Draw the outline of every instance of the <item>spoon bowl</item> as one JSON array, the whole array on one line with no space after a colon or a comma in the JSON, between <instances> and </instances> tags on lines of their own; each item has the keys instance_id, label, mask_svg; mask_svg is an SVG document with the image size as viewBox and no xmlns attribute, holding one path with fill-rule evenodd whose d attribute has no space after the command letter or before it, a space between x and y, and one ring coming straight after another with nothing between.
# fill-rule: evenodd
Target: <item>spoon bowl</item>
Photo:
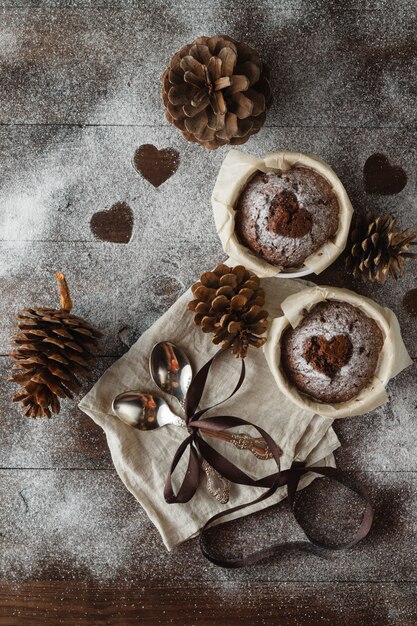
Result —
<instances>
[{"instance_id":1,"label":"spoon bowl","mask_svg":"<svg viewBox=\"0 0 417 626\"><path fill-rule=\"evenodd\" d=\"M177 346L170 342L165 341L156 344L152 350L149 361L150 372L153 380L158 387L164 392L177 398L182 405L192 380L192 368L189 360L186 354Z\"/></svg>"},{"instance_id":2,"label":"spoon bowl","mask_svg":"<svg viewBox=\"0 0 417 626\"><path fill-rule=\"evenodd\" d=\"M150 373L155 384L163 391L177 398L180 404L184 406L185 397L193 377L192 367L187 355L181 348L170 342L165 341L156 344L152 350L149 361ZM200 432L206 435L229 442L239 449L248 450L259 459L264 460L272 459L272 455L265 441L262 437L255 438L243 433L214 432L202 428Z\"/></svg>"},{"instance_id":3,"label":"spoon bowl","mask_svg":"<svg viewBox=\"0 0 417 626\"><path fill-rule=\"evenodd\" d=\"M166 402L161 398L150 394L146 394L139 391L127 391L120 394L113 400L112 409L115 415L123 422L142 431L149 431L170 424L184 426L185 424L183 420L172 413Z\"/></svg>"}]
</instances>

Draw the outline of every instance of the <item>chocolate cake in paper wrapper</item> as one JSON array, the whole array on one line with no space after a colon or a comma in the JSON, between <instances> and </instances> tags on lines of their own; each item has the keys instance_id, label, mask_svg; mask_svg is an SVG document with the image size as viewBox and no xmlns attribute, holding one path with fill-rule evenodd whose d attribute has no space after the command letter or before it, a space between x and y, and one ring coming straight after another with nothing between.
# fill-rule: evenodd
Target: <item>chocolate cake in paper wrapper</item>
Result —
<instances>
[{"instance_id":1,"label":"chocolate cake in paper wrapper","mask_svg":"<svg viewBox=\"0 0 417 626\"><path fill-rule=\"evenodd\" d=\"M353 209L347 194L341 182L333 170L325 163L316 157L294 152L276 152L267 154L263 159L232 149L226 157L219 172L212 195L212 203L216 227L224 250L234 262L240 263L260 276L300 277L312 273L318 274L334 262L346 246ZM337 199L339 207L339 224L335 235L327 240L317 251L306 257L302 266L289 269L273 265L257 255L239 241L235 228L235 215L237 202L246 185L257 172L287 171L296 166L313 170L324 178L330 186Z\"/></svg>"},{"instance_id":2,"label":"chocolate cake in paper wrapper","mask_svg":"<svg viewBox=\"0 0 417 626\"><path fill-rule=\"evenodd\" d=\"M361 415L386 403L389 399L386 389L387 382L412 363L402 339L398 321L392 310L380 306L371 300L348 290L326 286L322 287L315 286L304 289L286 298L281 305L283 316L275 318L270 324L267 341L264 347L265 356L279 389L299 407L333 419L338 418ZM373 379L369 385L349 401L332 404L322 403L299 391L287 378L281 366L281 338L288 326L295 328L312 308L319 303L328 300L349 303L359 309L376 322L382 333L384 341Z\"/></svg>"}]
</instances>

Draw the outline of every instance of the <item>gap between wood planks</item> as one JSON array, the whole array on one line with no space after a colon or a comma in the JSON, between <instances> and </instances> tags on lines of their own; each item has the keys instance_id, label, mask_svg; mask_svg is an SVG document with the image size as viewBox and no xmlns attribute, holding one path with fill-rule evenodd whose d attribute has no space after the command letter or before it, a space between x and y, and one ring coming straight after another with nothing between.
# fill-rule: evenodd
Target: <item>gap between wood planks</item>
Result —
<instances>
[{"instance_id":1,"label":"gap between wood planks","mask_svg":"<svg viewBox=\"0 0 417 626\"><path fill-rule=\"evenodd\" d=\"M9 122L0 122L0 127L74 127L83 129L90 128L152 128L169 130L171 127L165 124L121 123L92 123L70 122L21 122L17 123ZM343 130L359 130L404 131L412 131L415 129L411 126L398 125L371 125L367 126L345 125L295 125L295 126L271 124L264 124L263 129L284 129L288 130L307 129L315 129L322 130L326 129Z\"/></svg>"}]
</instances>

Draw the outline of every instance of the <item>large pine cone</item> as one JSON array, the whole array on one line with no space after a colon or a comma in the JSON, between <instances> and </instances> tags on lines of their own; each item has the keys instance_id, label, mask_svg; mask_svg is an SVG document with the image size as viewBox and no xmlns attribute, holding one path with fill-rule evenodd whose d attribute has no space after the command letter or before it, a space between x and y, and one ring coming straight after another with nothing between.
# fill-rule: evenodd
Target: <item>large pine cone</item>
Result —
<instances>
[{"instance_id":1,"label":"large pine cone","mask_svg":"<svg viewBox=\"0 0 417 626\"><path fill-rule=\"evenodd\" d=\"M227 144L237 145L245 143L251 135L257 133L265 122L267 109L272 101L269 79L269 71L257 52L246 44L238 42L227 36L222 35L210 37L200 37L190 44L185 46L172 57L170 64L164 73L162 94L168 121L180 129L187 140L198 143L209 149L214 149Z\"/></svg>"},{"instance_id":2,"label":"large pine cone","mask_svg":"<svg viewBox=\"0 0 417 626\"><path fill-rule=\"evenodd\" d=\"M61 297L61 308L57 310L52 308L33 308L21 310L17 317L18 329L11 343L18 348L8 355L14 361L13 370L18 370L9 380L23 386L22 390L15 394L12 400L21 402L24 415L32 417L51 417L51 413L59 413L60 407L59 398L72 398L74 393L78 393L81 387L78 379L87 377L90 367L94 363L98 340L102 334L84 320L71 314L70 311L72 304L63 274L57 274Z\"/></svg>"},{"instance_id":3,"label":"large pine cone","mask_svg":"<svg viewBox=\"0 0 417 626\"><path fill-rule=\"evenodd\" d=\"M384 282L389 274L395 279L403 275L405 258L417 259L417 254L409 252L410 245L415 244L416 232L410 229L399 231L397 227L397 220L389 215L382 215L377 217L374 213L369 212L364 215L357 215L351 231L348 247L348 255L346 259L346 268L355 278L360 276L364 281L375 281Z\"/></svg>"},{"instance_id":4,"label":"large pine cone","mask_svg":"<svg viewBox=\"0 0 417 626\"><path fill-rule=\"evenodd\" d=\"M249 345L260 347L266 342L266 338L257 336L266 332L268 312L262 309L265 301L265 291L259 287L260 282L258 277L249 273L243 266L229 267L221 263L213 271L202 274L199 281L192 286L192 291L195 299L189 303L188 308L196 313L194 320L204 333L214 332L213 343L220 344L222 349L231 348L236 357L245 358Z\"/></svg>"}]
</instances>

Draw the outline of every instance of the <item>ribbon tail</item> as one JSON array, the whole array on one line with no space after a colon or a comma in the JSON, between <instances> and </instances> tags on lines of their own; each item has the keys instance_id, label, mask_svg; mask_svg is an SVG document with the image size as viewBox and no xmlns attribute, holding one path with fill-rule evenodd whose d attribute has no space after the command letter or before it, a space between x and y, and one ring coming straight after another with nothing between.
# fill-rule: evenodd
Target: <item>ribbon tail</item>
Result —
<instances>
[{"instance_id":1,"label":"ribbon tail","mask_svg":"<svg viewBox=\"0 0 417 626\"><path fill-rule=\"evenodd\" d=\"M170 468L164 487L164 497L166 502L170 504L175 503L186 503L193 497L197 490L199 485L200 469L200 461L196 450L193 444L193 435L189 435L181 444L177 450ZM190 449L188 465L183 481L177 494L174 493L172 483L172 476L188 445Z\"/></svg>"},{"instance_id":2,"label":"ribbon tail","mask_svg":"<svg viewBox=\"0 0 417 626\"><path fill-rule=\"evenodd\" d=\"M296 520L311 543L321 548L332 550L340 550L352 547L367 535L371 527L373 519L373 510L369 500L367 489L364 485L350 480L346 474L334 468L324 467L307 467L295 462L290 469L280 472L280 481L287 484L289 504ZM316 473L337 481L361 496L367 503L359 527L351 541L337 544L329 542L325 543L317 540L306 530L303 523L298 519L295 508L295 496L301 477L310 472ZM264 559L278 554L283 549L284 543L276 543L243 556L229 557L219 555L212 552L205 543L205 533L215 522L223 517L267 499L273 495L278 485L272 487L255 500L220 513L210 518L203 528L200 537L200 547L203 554L207 559L219 566L229 568L239 568L254 564Z\"/></svg>"},{"instance_id":3,"label":"ribbon tail","mask_svg":"<svg viewBox=\"0 0 417 626\"><path fill-rule=\"evenodd\" d=\"M374 513L373 508L370 502L367 488L362 484L354 480L345 473L332 467L301 467L296 464L294 464L290 471L287 486L289 503L292 511L297 522L311 543L321 548L333 550L341 550L351 548L364 538L368 534L373 522ZM298 486L302 476L311 472L329 478L338 482L348 489L359 495L366 504L359 526L352 539L346 542L339 543L325 542L317 540L311 533L307 531L303 524L299 519L297 515L295 499Z\"/></svg>"},{"instance_id":4,"label":"ribbon tail","mask_svg":"<svg viewBox=\"0 0 417 626\"><path fill-rule=\"evenodd\" d=\"M199 538L200 548L203 555L210 561L216 565L228 568L239 568L254 564L268 557L272 556L277 553L277 549L282 544L277 544L255 551L244 557L234 557L228 558L215 555L206 545L205 540L205 534L213 525L215 521L227 515L229 515L263 501L269 498L276 491L276 487L273 487L251 502L242 504L221 512L211 517L206 523L202 529Z\"/></svg>"}]
</instances>

